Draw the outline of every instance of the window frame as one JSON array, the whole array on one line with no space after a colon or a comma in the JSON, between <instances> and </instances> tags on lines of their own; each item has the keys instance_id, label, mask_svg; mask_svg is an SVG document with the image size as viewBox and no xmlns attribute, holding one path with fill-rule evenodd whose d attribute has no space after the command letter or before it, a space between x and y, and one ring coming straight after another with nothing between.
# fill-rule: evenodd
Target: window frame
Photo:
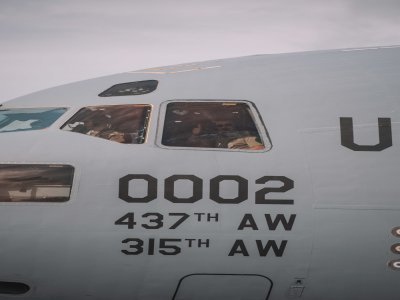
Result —
<instances>
[{"instance_id":1,"label":"window frame","mask_svg":"<svg viewBox=\"0 0 400 300\"><path fill-rule=\"evenodd\" d=\"M227 99L174 99L165 101L160 104L159 111L157 128L155 144L159 147L164 149L173 150L208 151L240 152L253 153L261 153L270 151L272 148L272 143L264 122L256 106L253 102L247 100ZM164 127L166 116L167 107L169 103L175 103L178 102L183 102L188 103L192 102L217 103L229 102L242 103L246 104L250 109L251 116L265 148L258 150L244 149L214 148L198 147L167 146L162 144L162 139L164 131Z\"/></svg>"},{"instance_id":2,"label":"window frame","mask_svg":"<svg viewBox=\"0 0 400 300\"><path fill-rule=\"evenodd\" d=\"M77 195L77 191L79 187L80 179L80 168L78 168L71 162L22 162L24 163L18 162L0 162L0 165L10 165L33 166L37 166L41 165L50 166L54 165L58 166L62 165L63 166L67 166L72 167L73 171L70 191L68 200L64 201L12 201L6 202L8 201L0 201L0 206L15 206L13 205L22 206L34 206L39 205L44 206L63 205L67 205L76 201Z\"/></svg>"},{"instance_id":3,"label":"window frame","mask_svg":"<svg viewBox=\"0 0 400 300\"><path fill-rule=\"evenodd\" d=\"M91 107L118 106L145 106L149 107L148 118L145 128L145 133L143 137L143 143L122 143L99 137L81 133L78 136L93 138L95 138L100 141L112 142L116 144L123 145L143 145L148 143L148 139L151 127L152 116L154 113L154 105L149 103L124 103L122 104L118 103L116 104L100 104L90 105L79 107L73 110L70 116L64 121L58 124L58 129L62 132L67 132L68 134L73 133L78 133L69 130L65 130L62 128L66 127L70 120L72 119L80 112L84 109Z\"/></svg>"}]
</instances>

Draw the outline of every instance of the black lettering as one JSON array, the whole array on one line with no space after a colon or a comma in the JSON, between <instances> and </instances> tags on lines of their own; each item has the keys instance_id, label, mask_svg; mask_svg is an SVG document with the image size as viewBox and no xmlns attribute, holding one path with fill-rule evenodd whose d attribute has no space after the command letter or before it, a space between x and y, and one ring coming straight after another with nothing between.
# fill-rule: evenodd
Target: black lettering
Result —
<instances>
[{"instance_id":1,"label":"black lettering","mask_svg":"<svg viewBox=\"0 0 400 300\"><path fill-rule=\"evenodd\" d=\"M280 222L286 231L290 231L292 229L296 216L295 214L290 215L290 216L289 220L286 220L286 217L282 214L277 214L274 220L272 218L270 214L265 214L266 221L268 226L269 230L275 231Z\"/></svg>"},{"instance_id":2,"label":"black lettering","mask_svg":"<svg viewBox=\"0 0 400 300\"><path fill-rule=\"evenodd\" d=\"M354 151L381 151L392 146L392 141L391 118L378 118L379 138L379 143L375 145L359 145L354 142L353 119L350 117L341 117L340 119L341 141L341 145Z\"/></svg>"},{"instance_id":3,"label":"black lettering","mask_svg":"<svg viewBox=\"0 0 400 300\"><path fill-rule=\"evenodd\" d=\"M271 248L272 248L273 252L274 252L275 256L280 257L282 256L285 250L287 244L287 240L283 240L280 245L279 248L275 240L268 240L265 247L263 245L261 240L256 240L256 242L260 257L261 256L266 256Z\"/></svg>"},{"instance_id":4,"label":"black lettering","mask_svg":"<svg viewBox=\"0 0 400 300\"><path fill-rule=\"evenodd\" d=\"M149 175L143 174L130 174L120 178L119 183L119 198L129 203L147 203L157 198L157 179ZM147 181L147 195L144 197L132 197L129 192L129 181L139 179Z\"/></svg>"},{"instance_id":5,"label":"black lettering","mask_svg":"<svg viewBox=\"0 0 400 300\"><path fill-rule=\"evenodd\" d=\"M210 180L210 199L218 203L223 204L237 204L247 200L248 196L248 181L244 178L239 176L229 175L220 175ZM232 199L225 199L220 196L220 183L225 180L236 181L238 184L238 196Z\"/></svg>"},{"instance_id":6,"label":"black lettering","mask_svg":"<svg viewBox=\"0 0 400 300\"><path fill-rule=\"evenodd\" d=\"M201 248L203 245L207 248L209 248L210 243L209 239L203 240L199 239L198 242L198 248Z\"/></svg>"},{"instance_id":7,"label":"black lettering","mask_svg":"<svg viewBox=\"0 0 400 300\"><path fill-rule=\"evenodd\" d=\"M278 181L284 184L280 187L266 187L256 192L256 199L255 204L280 204L293 205L295 200L281 199L267 199L265 198L267 194L272 192L275 193L283 193L290 190L294 188L294 181L284 176L265 176L256 180L256 184L264 184L271 181Z\"/></svg>"},{"instance_id":8,"label":"black lettering","mask_svg":"<svg viewBox=\"0 0 400 300\"><path fill-rule=\"evenodd\" d=\"M154 223L154 225L146 224L142 224L142 227L146 229L158 229L162 227L163 225L163 215L159 213L147 213L142 215L143 218L149 218L149 220L147 220L151 223ZM150 217L155 217L152 219L150 219Z\"/></svg>"},{"instance_id":9,"label":"black lettering","mask_svg":"<svg viewBox=\"0 0 400 300\"><path fill-rule=\"evenodd\" d=\"M193 241L196 241L196 239L186 239L184 240L188 242L188 247L191 248L192 246Z\"/></svg>"},{"instance_id":10,"label":"black lettering","mask_svg":"<svg viewBox=\"0 0 400 300\"><path fill-rule=\"evenodd\" d=\"M218 213L215 213L214 217L213 215L210 214L212 213L208 213L207 216L207 222L210 222L213 218L214 220L214 222L218 222L218 217L219 217Z\"/></svg>"},{"instance_id":11,"label":"black lettering","mask_svg":"<svg viewBox=\"0 0 400 300\"><path fill-rule=\"evenodd\" d=\"M155 241L153 238L150 238L149 241L148 254L150 255L154 255Z\"/></svg>"},{"instance_id":12,"label":"black lettering","mask_svg":"<svg viewBox=\"0 0 400 300\"><path fill-rule=\"evenodd\" d=\"M189 215L185 213L169 213L170 216L178 216L180 217L176 223L172 225L169 229L175 229L187 219L189 218Z\"/></svg>"},{"instance_id":13,"label":"black lettering","mask_svg":"<svg viewBox=\"0 0 400 300\"><path fill-rule=\"evenodd\" d=\"M238 230L243 230L243 228L248 227L252 228L254 230L258 230L257 224L256 223L252 215L253 214L245 214L238 228Z\"/></svg>"},{"instance_id":14,"label":"black lettering","mask_svg":"<svg viewBox=\"0 0 400 300\"><path fill-rule=\"evenodd\" d=\"M206 214L204 213L194 213L195 216L196 214L198 218L197 219L198 222L201 222L203 214L204 215Z\"/></svg>"},{"instance_id":15,"label":"black lettering","mask_svg":"<svg viewBox=\"0 0 400 300\"><path fill-rule=\"evenodd\" d=\"M115 225L127 225L128 227L128 229L133 229L136 224L136 222L134 220L134 213L131 212L124 215L124 216L120 218L116 221L115 220Z\"/></svg>"},{"instance_id":16,"label":"black lettering","mask_svg":"<svg viewBox=\"0 0 400 300\"><path fill-rule=\"evenodd\" d=\"M165 185L164 198L174 203L194 203L202 198L202 193L203 183L202 179L196 176L192 175L174 175L165 179ZM193 193L191 197L187 198L179 198L175 196L175 182L178 180L187 180L192 181L193 185Z\"/></svg>"},{"instance_id":17,"label":"black lettering","mask_svg":"<svg viewBox=\"0 0 400 300\"><path fill-rule=\"evenodd\" d=\"M229 253L228 256L233 256L237 254L241 254L244 256L249 256L249 254L243 241L244 240L236 240Z\"/></svg>"},{"instance_id":18,"label":"black lettering","mask_svg":"<svg viewBox=\"0 0 400 300\"><path fill-rule=\"evenodd\" d=\"M160 248L159 252L164 255L176 255L180 253L181 252L181 248L179 246L173 245L168 245L166 244L172 242L172 243L176 242L176 243L181 241L181 239L160 239ZM171 251L163 250L161 249L167 249Z\"/></svg>"},{"instance_id":19,"label":"black lettering","mask_svg":"<svg viewBox=\"0 0 400 300\"><path fill-rule=\"evenodd\" d=\"M137 255L142 253L143 251L143 240L135 238L128 238L124 240L121 242L126 244L129 243L129 248L130 250L121 250L121 252L127 255ZM132 251L133 248L134 251Z\"/></svg>"}]
</instances>

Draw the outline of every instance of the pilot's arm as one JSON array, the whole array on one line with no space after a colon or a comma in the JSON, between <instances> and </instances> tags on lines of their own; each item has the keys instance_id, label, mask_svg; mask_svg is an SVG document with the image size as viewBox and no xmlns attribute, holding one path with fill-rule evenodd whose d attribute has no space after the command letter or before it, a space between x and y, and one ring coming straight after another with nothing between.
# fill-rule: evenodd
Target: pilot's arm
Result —
<instances>
[{"instance_id":1,"label":"pilot's arm","mask_svg":"<svg viewBox=\"0 0 400 300\"><path fill-rule=\"evenodd\" d=\"M244 149L257 150L261 150L265 148L263 144L261 142L258 137L252 136L244 136L246 137L241 137L233 140L228 143L228 148L231 149Z\"/></svg>"}]
</instances>

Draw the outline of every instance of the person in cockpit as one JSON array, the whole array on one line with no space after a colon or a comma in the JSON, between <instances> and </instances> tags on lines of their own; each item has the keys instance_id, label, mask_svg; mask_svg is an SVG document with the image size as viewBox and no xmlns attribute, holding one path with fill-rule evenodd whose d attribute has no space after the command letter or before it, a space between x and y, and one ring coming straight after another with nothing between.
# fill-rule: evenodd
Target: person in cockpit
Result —
<instances>
[{"instance_id":1,"label":"person in cockpit","mask_svg":"<svg viewBox=\"0 0 400 300\"><path fill-rule=\"evenodd\" d=\"M238 149L245 149L258 150L265 149L259 137L248 131L243 131L236 129L233 123L229 120L215 120L214 123L216 130L215 147L219 148Z\"/></svg>"},{"instance_id":2,"label":"person in cockpit","mask_svg":"<svg viewBox=\"0 0 400 300\"><path fill-rule=\"evenodd\" d=\"M236 129L232 121L228 120L221 120L212 120L212 129L208 128L206 130L206 126L199 123L192 129L192 135L188 139L188 144L192 147L217 148L240 149L262 150L264 147L259 136L250 132Z\"/></svg>"}]
</instances>

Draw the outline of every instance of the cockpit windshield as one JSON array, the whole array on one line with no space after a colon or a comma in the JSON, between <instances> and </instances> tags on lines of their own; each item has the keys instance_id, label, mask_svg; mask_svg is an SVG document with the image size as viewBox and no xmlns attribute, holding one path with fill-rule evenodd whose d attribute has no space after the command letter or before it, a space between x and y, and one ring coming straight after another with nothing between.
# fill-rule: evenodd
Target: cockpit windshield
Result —
<instances>
[{"instance_id":1,"label":"cockpit windshield","mask_svg":"<svg viewBox=\"0 0 400 300\"><path fill-rule=\"evenodd\" d=\"M66 108L22 108L20 109L8 109L0 110L0 132L12 132L34 130L43 129L48 127L56 121L66 110Z\"/></svg>"},{"instance_id":2,"label":"cockpit windshield","mask_svg":"<svg viewBox=\"0 0 400 300\"><path fill-rule=\"evenodd\" d=\"M170 147L211 148L216 148L240 150L263 150L267 147L262 138L262 136L256 124L257 117L252 112L248 103L236 101L225 101L223 102L211 101L194 102L190 101L169 102L166 108L165 121L162 137L162 145Z\"/></svg>"},{"instance_id":3,"label":"cockpit windshield","mask_svg":"<svg viewBox=\"0 0 400 300\"><path fill-rule=\"evenodd\" d=\"M80 110L60 128L63 130L74 132L125 144L141 144L145 142L146 135L151 109L151 105L143 104L127 104L123 105L110 105L85 107Z\"/></svg>"}]
</instances>

